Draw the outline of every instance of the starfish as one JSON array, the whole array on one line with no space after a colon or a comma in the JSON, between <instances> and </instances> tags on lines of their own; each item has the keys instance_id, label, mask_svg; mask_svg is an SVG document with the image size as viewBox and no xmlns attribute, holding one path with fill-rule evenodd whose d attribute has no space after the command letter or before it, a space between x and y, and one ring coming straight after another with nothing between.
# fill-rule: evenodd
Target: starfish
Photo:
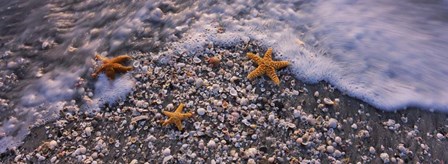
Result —
<instances>
[{"instance_id":1,"label":"starfish","mask_svg":"<svg viewBox=\"0 0 448 164\"><path fill-rule=\"evenodd\" d=\"M164 112L162 113L170 118L162 123L163 126L174 123L178 129L178 130L182 130L183 129L181 121L184 119L188 118L192 116L192 114L191 112L185 113L181 113L184 107L184 105L182 102L175 111L175 112L162 111Z\"/></svg>"},{"instance_id":2,"label":"starfish","mask_svg":"<svg viewBox=\"0 0 448 164\"><path fill-rule=\"evenodd\" d=\"M102 61L102 66L96 71L92 75L92 77L96 78L98 75L100 73L104 71L107 77L112 80L115 79L115 74L118 73L124 73L128 71L133 70L133 67L129 66L123 66L121 63L127 60L131 59L131 57L127 55L122 55L109 59L98 54L96 54L95 59L98 59Z\"/></svg>"},{"instance_id":3,"label":"starfish","mask_svg":"<svg viewBox=\"0 0 448 164\"><path fill-rule=\"evenodd\" d=\"M270 79L274 81L275 84L279 85L280 81L277 75L276 74L275 70L283 68L289 65L288 61L273 61L272 58L272 48L269 48L265 54L263 58L260 57L252 53L247 53L247 56L258 64L258 67L253 71L248 74L247 79L251 80L256 77L266 74Z\"/></svg>"}]
</instances>

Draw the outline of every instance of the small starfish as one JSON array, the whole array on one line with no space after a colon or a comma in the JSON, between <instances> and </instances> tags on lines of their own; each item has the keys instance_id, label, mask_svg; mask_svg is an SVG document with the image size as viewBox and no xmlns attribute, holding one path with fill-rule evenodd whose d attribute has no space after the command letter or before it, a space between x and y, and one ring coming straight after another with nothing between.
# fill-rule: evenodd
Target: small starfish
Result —
<instances>
[{"instance_id":1,"label":"small starfish","mask_svg":"<svg viewBox=\"0 0 448 164\"><path fill-rule=\"evenodd\" d=\"M123 66L121 63L127 60L132 59L130 56L126 55L122 55L109 59L98 54L96 54L95 59L98 59L102 61L102 65L96 72L92 74L92 77L96 78L98 75L100 73L104 71L107 77L112 80L115 79L115 74L118 73L124 73L128 71L133 70L133 67L129 66Z\"/></svg>"},{"instance_id":2,"label":"small starfish","mask_svg":"<svg viewBox=\"0 0 448 164\"><path fill-rule=\"evenodd\" d=\"M182 130L183 129L181 121L184 119L188 118L192 116L192 114L191 112L185 113L181 113L184 107L184 105L182 102L178 107L175 112L162 111L164 112L162 113L170 118L162 123L163 126L174 123L178 129L178 130Z\"/></svg>"},{"instance_id":3,"label":"small starfish","mask_svg":"<svg viewBox=\"0 0 448 164\"><path fill-rule=\"evenodd\" d=\"M272 48L269 48L265 54L263 58L260 57L252 53L247 53L247 56L258 64L258 67L253 71L248 74L247 79L251 80L256 77L266 74L270 79L274 81L275 84L279 85L280 81L277 75L276 74L275 70L283 68L289 65L288 61L273 61L272 58Z\"/></svg>"}]
</instances>

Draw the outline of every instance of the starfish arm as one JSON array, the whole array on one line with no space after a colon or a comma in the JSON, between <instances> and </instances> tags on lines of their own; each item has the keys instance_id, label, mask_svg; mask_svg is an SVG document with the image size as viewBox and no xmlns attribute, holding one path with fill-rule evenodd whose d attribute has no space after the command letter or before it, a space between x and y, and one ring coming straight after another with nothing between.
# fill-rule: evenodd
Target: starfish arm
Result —
<instances>
[{"instance_id":1,"label":"starfish arm","mask_svg":"<svg viewBox=\"0 0 448 164\"><path fill-rule=\"evenodd\" d=\"M247 57L248 57L254 61L255 61L259 66L262 60L262 58L250 52L248 54L247 52Z\"/></svg>"},{"instance_id":2,"label":"starfish arm","mask_svg":"<svg viewBox=\"0 0 448 164\"><path fill-rule=\"evenodd\" d=\"M166 126L172 123L172 120L170 119L165 120L162 124L162 126Z\"/></svg>"},{"instance_id":3,"label":"starfish arm","mask_svg":"<svg viewBox=\"0 0 448 164\"><path fill-rule=\"evenodd\" d=\"M103 71L104 71L105 67L101 66L98 70L91 74L93 75L90 75L94 78L97 78L99 74Z\"/></svg>"},{"instance_id":4,"label":"starfish arm","mask_svg":"<svg viewBox=\"0 0 448 164\"><path fill-rule=\"evenodd\" d=\"M171 118L172 116L173 118L176 114L172 112L164 111L163 110L163 114Z\"/></svg>"},{"instance_id":5,"label":"starfish arm","mask_svg":"<svg viewBox=\"0 0 448 164\"><path fill-rule=\"evenodd\" d=\"M193 114L190 112L186 113L185 113L181 115L183 119L184 118L188 118L192 116Z\"/></svg>"},{"instance_id":6,"label":"starfish arm","mask_svg":"<svg viewBox=\"0 0 448 164\"><path fill-rule=\"evenodd\" d=\"M183 128L181 121L176 121L174 122L176 126L178 129L178 130L182 130Z\"/></svg>"},{"instance_id":7,"label":"starfish arm","mask_svg":"<svg viewBox=\"0 0 448 164\"><path fill-rule=\"evenodd\" d=\"M122 55L115 57L109 60L113 63L120 63L133 58L129 57L131 56L125 55Z\"/></svg>"},{"instance_id":8,"label":"starfish arm","mask_svg":"<svg viewBox=\"0 0 448 164\"><path fill-rule=\"evenodd\" d=\"M109 68L105 70L106 75L109 79L114 80L115 78L115 70L113 68Z\"/></svg>"},{"instance_id":9,"label":"starfish arm","mask_svg":"<svg viewBox=\"0 0 448 164\"><path fill-rule=\"evenodd\" d=\"M268 69L266 72L267 76L272 80L273 80L274 83L278 85L280 84L280 81L277 75L276 74L275 69L271 68L273 69Z\"/></svg>"},{"instance_id":10,"label":"starfish arm","mask_svg":"<svg viewBox=\"0 0 448 164\"><path fill-rule=\"evenodd\" d=\"M289 65L289 62L287 61L274 61L273 60L272 65L275 69L280 69L285 67Z\"/></svg>"},{"instance_id":11,"label":"starfish arm","mask_svg":"<svg viewBox=\"0 0 448 164\"><path fill-rule=\"evenodd\" d=\"M128 71L133 70L133 67L131 66L124 66L120 64L116 63L113 64L113 69L118 72L124 73Z\"/></svg>"},{"instance_id":12,"label":"starfish arm","mask_svg":"<svg viewBox=\"0 0 448 164\"><path fill-rule=\"evenodd\" d=\"M256 77L263 75L265 72L265 71L263 67L264 66L260 66L258 67L254 70L248 74L247 78L250 80L251 80Z\"/></svg>"},{"instance_id":13,"label":"starfish arm","mask_svg":"<svg viewBox=\"0 0 448 164\"><path fill-rule=\"evenodd\" d=\"M185 105L182 103L181 103L176 110L175 113L181 113Z\"/></svg>"},{"instance_id":14,"label":"starfish arm","mask_svg":"<svg viewBox=\"0 0 448 164\"><path fill-rule=\"evenodd\" d=\"M109 59L107 59L107 58L102 56L97 53L96 52L95 59L98 60L99 60L103 62Z\"/></svg>"},{"instance_id":15,"label":"starfish arm","mask_svg":"<svg viewBox=\"0 0 448 164\"><path fill-rule=\"evenodd\" d=\"M269 48L266 52L264 56L263 57L264 60L272 60L272 48Z\"/></svg>"}]
</instances>

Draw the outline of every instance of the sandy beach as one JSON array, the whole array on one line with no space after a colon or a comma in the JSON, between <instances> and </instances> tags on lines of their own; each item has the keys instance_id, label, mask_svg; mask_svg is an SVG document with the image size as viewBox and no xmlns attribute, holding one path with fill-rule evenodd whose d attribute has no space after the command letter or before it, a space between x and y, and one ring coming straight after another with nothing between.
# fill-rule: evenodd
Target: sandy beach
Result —
<instances>
[{"instance_id":1,"label":"sandy beach","mask_svg":"<svg viewBox=\"0 0 448 164\"><path fill-rule=\"evenodd\" d=\"M445 163L448 159L445 151L448 146L448 117L446 113L430 112L413 108L391 112L379 110L363 102L342 93L327 83L307 84L295 79L288 68L276 70L281 82L277 87L266 75L250 80L245 77L258 66L246 56L246 52L253 52L262 57L267 49L255 43L241 44L235 47L220 47L209 42L201 53L164 56L143 54L139 52L131 53L135 61L139 61L135 70L127 73L136 79L136 86L126 99L109 106L101 107L99 112L91 115L80 107L90 99L89 92L94 90L93 79L86 75L85 92L66 105L60 113L60 118L41 126L33 128L21 146L0 156L2 163L190 163L381 163ZM161 111L174 111L181 102L185 104L184 112L192 112L193 116L182 121L184 129L179 131L174 125L162 126L161 122L167 118ZM274 49L273 60L279 59ZM210 64L210 58L217 59Z\"/></svg>"}]
</instances>

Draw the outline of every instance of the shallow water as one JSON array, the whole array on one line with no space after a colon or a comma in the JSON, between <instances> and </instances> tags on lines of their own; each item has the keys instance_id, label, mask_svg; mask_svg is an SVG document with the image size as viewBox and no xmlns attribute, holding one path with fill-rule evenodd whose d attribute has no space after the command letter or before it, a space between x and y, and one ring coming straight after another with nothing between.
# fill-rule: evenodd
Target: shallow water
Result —
<instances>
[{"instance_id":1,"label":"shallow water","mask_svg":"<svg viewBox=\"0 0 448 164\"><path fill-rule=\"evenodd\" d=\"M211 1L196 1L158 2L154 0L140 1L65 1L61 0L31 1L19 0L0 2L0 28L0 51L1 57L0 74L4 81L0 86L1 98L11 102L3 109L0 145L2 152L7 147L17 146L27 133L30 126L56 118L61 105L72 99L77 99L82 89L76 87L80 77L90 80L89 75L92 71L93 63L92 58L95 53L112 56L133 51L153 52L158 55L175 55L186 52L192 55L201 55L203 45L212 42L223 45L233 45L255 40L265 46L274 48L274 57L293 61L291 68L299 79L309 82L328 81L339 89L384 110L396 110L411 106L420 107L425 110L448 110L448 66L448 1L444 0L420 1L410 0L389 1L385 0L296 1L256 1L236 0L231 2ZM224 28L226 33L218 33L218 28ZM95 92L94 97L101 97L101 93Z\"/></svg>"}]
</instances>

